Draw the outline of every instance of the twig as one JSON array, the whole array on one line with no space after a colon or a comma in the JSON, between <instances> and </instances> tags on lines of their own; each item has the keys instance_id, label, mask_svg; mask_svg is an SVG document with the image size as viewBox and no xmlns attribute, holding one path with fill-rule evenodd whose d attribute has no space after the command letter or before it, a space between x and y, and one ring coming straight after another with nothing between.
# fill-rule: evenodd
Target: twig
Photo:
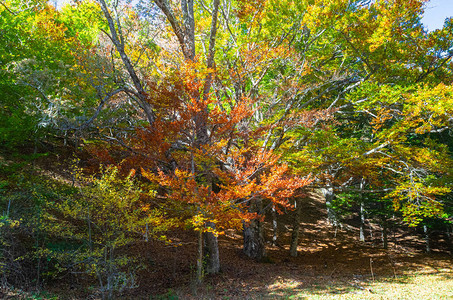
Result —
<instances>
[{"instance_id":1,"label":"twig","mask_svg":"<svg viewBox=\"0 0 453 300\"><path fill-rule=\"evenodd\" d=\"M372 264L373 262L372 258L370 258L370 268L373 282L374 280L375 282L375 277L374 276Z\"/></svg>"}]
</instances>

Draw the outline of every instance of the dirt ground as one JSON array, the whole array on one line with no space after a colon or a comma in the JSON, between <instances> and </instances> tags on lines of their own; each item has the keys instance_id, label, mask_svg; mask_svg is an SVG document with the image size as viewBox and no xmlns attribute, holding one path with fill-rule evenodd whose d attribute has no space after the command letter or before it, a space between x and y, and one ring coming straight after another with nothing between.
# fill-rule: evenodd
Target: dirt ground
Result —
<instances>
[{"instance_id":1,"label":"dirt ground","mask_svg":"<svg viewBox=\"0 0 453 300\"><path fill-rule=\"evenodd\" d=\"M206 276L203 286L196 286L195 281L196 251L196 236L190 232L174 232L167 235L182 245L177 247L154 241L138 243L127 250L139 255L147 265L146 269L139 273L138 287L120 296L121 299L256 299L276 298L274 291L280 289L289 282L297 282L298 289L328 286L358 286L372 279L394 278L414 270L429 272L447 268L451 269L452 259L447 250L448 246L446 240L441 236L435 236L432 254L425 254L425 246L421 233L402 224L396 224L391 232L388 251L382 248L381 233L379 226L374 223L366 228L367 241L363 243L358 240L358 228L349 224L336 228L327 223L326 218L325 204L322 198L315 194L304 204L298 257L289 256L290 227L291 213L279 217L279 233L278 246L267 245L267 258L265 262L257 262L246 257L242 252L242 237L239 232L228 232L219 238L221 265L221 273L214 276ZM271 228L267 219L266 226L267 240L271 240ZM82 287L73 284L72 288L77 292ZM78 297L75 291L73 295L65 294L71 298Z\"/></svg>"}]
</instances>

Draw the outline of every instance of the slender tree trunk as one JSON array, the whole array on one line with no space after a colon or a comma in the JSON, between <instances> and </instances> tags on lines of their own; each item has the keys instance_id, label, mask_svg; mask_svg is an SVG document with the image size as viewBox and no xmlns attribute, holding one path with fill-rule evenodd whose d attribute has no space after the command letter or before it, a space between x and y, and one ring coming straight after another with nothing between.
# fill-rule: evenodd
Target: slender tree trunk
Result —
<instances>
[{"instance_id":1,"label":"slender tree trunk","mask_svg":"<svg viewBox=\"0 0 453 300\"><path fill-rule=\"evenodd\" d=\"M424 238L426 247L426 253L431 253L431 247L430 234L429 229L427 225L423 225L424 234Z\"/></svg>"},{"instance_id":2,"label":"slender tree trunk","mask_svg":"<svg viewBox=\"0 0 453 300\"><path fill-rule=\"evenodd\" d=\"M371 222L368 222L369 228L370 240L373 244L374 246L374 235L373 228Z\"/></svg>"},{"instance_id":3,"label":"slender tree trunk","mask_svg":"<svg viewBox=\"0 0 453 300\"><path fill-rule=\"evenodd\" d=\"M272 214L272 226L273 232L272 241L272 245L275 246L277 245L278 233L278 228L277 213L275 207L275 205L272 205L271 216Z\"/></svg>"},{"instance_id":4,"label":"slender tree trunk","mask_svg":"<svg viewBox=\"0 0 453 300\"><path fill-rule=\"evenodd\" d=\"M394 244L395 245L397 244L396 235L396 229L397 231L396 223L396 219L394 213L392 216L392 224L391 228L392 236L392 241Z\"/></svg>"},{"instance_id":5,"label":"slender tree trunk","mask_svg":"<svg viewBox=\"0 0 453 300\"><path fill-rule=\"evenodd\" d=\"M365 223L365 213L364 204L362 201L360 204L360 228L359 239L361 242L365 242L365 235L364 231Z\"/></svg>"},{"instance_id":6,"label":"slender tree trunk","mask_svg":"<svg viewBox=\"0 0 453 300\"><path fill-rule=\"evenodd\" d=\"M218 244L218 240L216 235L211 232L205 232L204 235L205 255L204 255L206 263L206 274L217 274L220 270L220 261ZM207 222L205 226L215 229L215 224L211 222Z\"/></svg>"},{"instance_id":7,"label":"slender tree trunk","mask_svg":"<svg viewBox=\"0 0 453 300\"><path fill-rule=\"evenodd\" d=\"M362 177L360 185L361 194L360 195L361 200L360 203L360 226L359 239L361 242L365 242L365 234L364 230L365 224L365 214L364 201L364 197L363 190L365 185L365 181Z\"/></svg>"},{"instance_id":8,"label":"slender tree trunk","mask_svg":"<svg viewBox=\"0 0 453 300\"><path fill-rule=\"evenodd\" d=\"M448 242L448 248L450 252L450 256L453 256L453 230L452 225L447 223L446 226L446 231Z\"/></svg>"},{"instance_id":9,"label":"slender tree trunk","mask_svg":"<svg viewBox=\"0 0 453 300\"><path fill-rule=\"evenodd\" d=\"M290 254L292 257L296 257L298 253L297 250L298 245L299 241L299 237L301 212L301 202L299 198L296 198L294 203L296 211L295 210L294 219L292 233L291 237Z\"/></svg>"},{"instance_id":10,"label":"slender tree trunk","mask_svg":"<svg viewBox=\"0 0 453 300\"><path fill-rule=\"evenodd\" d=\"M196 278L197 284L200 284L202 282L203 276L203 231L200 229L198 233L198 245L197 250L198 254L197 261L197 269Z\"/></svg>"},{"instance_id":11,"label":"slender tree trunk","mask_svg":"<svg viewBox=\"0 0 453 300\"><path fill-rule=\"evenodd\" d=\"M327 186L321 190L324 196L326 201L327 215L327 219L330 225L337 227L338 223L337 217L335 212L332 208L332 202L334 199L335 194L334 196L333 186L329 185Z\"/></svg>"},{"instance_id":12,"label":"slender tree trunk","mask_svg":"<svg viewBox=\"0 0 453 300\"><path fill-rule=\"evenodd\" d=\"M108 284L108 299L113 299L114 284L113 280L114 272L113 268L114 260L114 246L111 246L107 248L109 251L109 265Z\"/></svg>"},{"instance_id":13,"label":"slender tree trunk","mask_svg":"<svg viewBox=\"0 0 453 300\"><path fill-rule=\"evenodd\" d=\"M258 260L260 260L264 258L266 254L265 249L265 245L262 224L259 220L252 220L249 225L244 225L244 253L249 257ZM261 213L262 207L262 200L256 200L255 203L251 204L250 210L256 212Z\"/></svg>"}]
</instances>

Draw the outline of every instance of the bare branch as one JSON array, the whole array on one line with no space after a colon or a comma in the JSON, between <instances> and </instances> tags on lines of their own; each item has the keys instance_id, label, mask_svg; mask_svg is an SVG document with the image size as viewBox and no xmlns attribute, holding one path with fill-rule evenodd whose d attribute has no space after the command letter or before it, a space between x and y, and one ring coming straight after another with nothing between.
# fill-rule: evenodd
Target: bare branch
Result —
<instances>
[{"instance_id":1,"label":"bare branch","mask_svg":"<svg viewBox=\"0 0 453 300\"><path fill-rule=\"evenodd\" d=\"M429 69L424 73L422 74L417 78L416 83L420 82L421 81L427 77L430 74L441 68L443 66L453 57L453 53L451 53L437 66L431 69L427 68Z\"/></svg>"},{"instance_id":2,"label":"bare branch","mask_svg":"<svg viewBox=\"0 0 453 300\"><path fill-rule=\"evenodd\" d=\"M390 145L390 142L388 141L375 148L371 150L370 150L363 154L363 156L367 156L374 153L387 146Z\"/></svg>"},{"instance_id":3,"label":"bare branch","mask_svg":"<svg viewBox=\"0 0 453 300\"><path fill-rule=\"evenodd\" d=\"M119 38L116 29L115 23L111 16L105 0L98 0L101 5L101 8L108 23L110 31L110 38L115 46L122 60L124 65L130 76L134 86L137 91L137 95L140 100L142 108L143 108L147 117L149 123L152 126L156 118L153 110L151 106L147 101L145 92L142 84L130 60L125 51L124 44ZM119 22L121 21L117 18L118 25L121 29Z\"/></svg>"},{"instance_id":4,"label":"bare branch","mask_svg":"<svg viewBox=\"0 0 453 300\"><path fill-rule=\"evenodd\" d=\"M101 101L95 112L91 118L77 128L73 128L76 129L83 129L89 126L97 117L102 110L105 105L110 99L110 98L119 93L125 90L121 89L117 89L113 91L112 90L109 94L108 92Z\"/></svg>"}]
</instances>

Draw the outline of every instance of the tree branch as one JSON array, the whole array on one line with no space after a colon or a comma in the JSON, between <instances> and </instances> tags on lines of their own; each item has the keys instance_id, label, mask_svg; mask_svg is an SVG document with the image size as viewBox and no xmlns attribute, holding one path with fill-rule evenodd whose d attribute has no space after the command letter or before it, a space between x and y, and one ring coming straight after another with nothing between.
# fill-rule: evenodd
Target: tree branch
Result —
<instances>
[{"instance_id":1,"label":"tree branch","mask_svg":"<svg viewBox=\"0 0 453 300\"><path fill-rule=\"evenodd\" d=\"M155 114L151 106L147 101L145 92L142 84L130 60L125 51L123 42L119 40L118 35L116 31L115 23L111 16L106 3L105 0L98 0L101 5L101 8L108 23L110 31L110 37L118 52L119 53L124 65L130 76L134 86L137 91L138 98L140 99L141 105L144 110L148 120L151 126L152 126L156 118ZM117 24L119 27L120 29L120 24ZM119 22L119 19L116 20Z\"/></svg>"},{"instance_id":2,"label":"tree branch","mask_svg":"<svg viewBox=\"0 0 453 300\"><path fill-rule=\"evenodd\" d=\"M10 8L6 6L3 2L4 1L0 1L0 5L1 5L10 13L14 15L17 15L17 13L12 11L13 10L9 9Z\"/></svg>"},{"instance_id":3,"label":"tree branch","mask_svg":"<svg viewBox=\"0 0 453 300\"><path fill-rule=\"evenodd\" d=\"M390 142L388 141L375 148L364 153L363 156L367 156L374 153L387 146L390 145Z\"/></svg>"},{"instance_id":4,"label":"tree branch","mask_svg":"<svg viewBox=\"0 0 453 300\"><path fill-rule=\"evenodd\" d=\"M188 55L185 43L184 33L180 25L176 19L170 6L168 2L168 0L153 0L154 3L159 7L166 17L172 27L175 34L177 38L183 52L186 57L187 53Z\"/></svg>"},{"instance_id":5,"label":"tree branch","mask_svg":"<svg viewBox=\"0 0 453 300\"><path fill-rule=\"evenodd\" d=\"M76 129L83 129L89 126L97 117L102 110L105 105L110 99L110 98L119 93L125 90L122 89L117 89L105 95L102 99L100 103L95 112L91 118L81 125Z\"/></svg>"}]
</instances>

